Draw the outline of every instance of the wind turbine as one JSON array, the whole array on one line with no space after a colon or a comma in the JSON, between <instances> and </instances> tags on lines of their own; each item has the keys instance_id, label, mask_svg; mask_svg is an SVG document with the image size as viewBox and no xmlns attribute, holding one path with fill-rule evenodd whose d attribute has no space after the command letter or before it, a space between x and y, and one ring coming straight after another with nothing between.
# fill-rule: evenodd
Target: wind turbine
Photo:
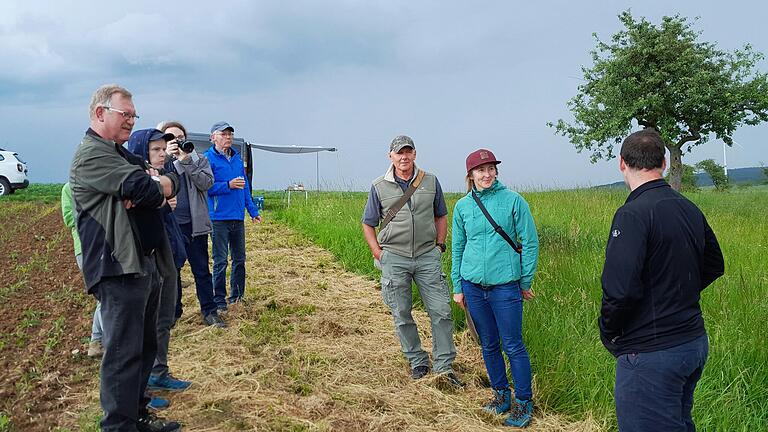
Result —
<instances>
[{"instance_id":1,"label":"wind turbine","mask_svg":"<svg viewBox=\"0 0 768 432\"><path fill-rule=\"evenodd\" d=\"M727 147L728 147L724 140L723 142L723 160L724 172L727 179L728 177L727 156L726 151ZM742 149L744 149L744 147L734 141L731 142L735 145L736 145Z\"/></svg>"}]
</instances>

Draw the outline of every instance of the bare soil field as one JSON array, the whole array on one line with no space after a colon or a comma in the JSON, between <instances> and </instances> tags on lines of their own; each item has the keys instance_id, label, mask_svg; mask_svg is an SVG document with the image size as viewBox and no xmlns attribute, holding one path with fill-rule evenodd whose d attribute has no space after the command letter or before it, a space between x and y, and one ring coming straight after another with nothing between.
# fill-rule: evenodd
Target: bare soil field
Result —
<instances>
[{"instance_id":1,"label":"bare soil field","mask_svg":"<svg viewBox=\"0 0 768 432\"><path fill-rule=\"evenodd\" d=\"M0 346L0 412L10 417L15 431L46 431L65 422L67 411L80 411L84 406L83 401L73 395L84 392L93 382L98 373L98 364L85 356L83 342L87 340L90 333L90 317L95 301L85 294L80 273L75 262L69 230L65 228L57 205L24 203L4 203L0 216L3 232L0 242Z\"/></svg>"}]
</instances>

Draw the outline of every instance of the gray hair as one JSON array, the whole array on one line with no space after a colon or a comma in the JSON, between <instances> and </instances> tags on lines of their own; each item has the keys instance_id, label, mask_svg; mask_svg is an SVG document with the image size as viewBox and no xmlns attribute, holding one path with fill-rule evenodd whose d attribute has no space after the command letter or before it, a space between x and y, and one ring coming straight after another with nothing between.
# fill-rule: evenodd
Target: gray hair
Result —
<instances>
[{"instance_id":1,"label":"gray hair","mask_svg":"<svg viewBox=\"0 0 768 432\"><path fill-rule=\"evenodd\" d=\"M92 119L95 116L96 108L100 106L109 106L112 96L117 93L121 94L127 98L132 98L132 94L126 89L116 84L106 84L98 88L94 93L92 97L89 109L89 115Z\"/></svg>"}]
</instances>

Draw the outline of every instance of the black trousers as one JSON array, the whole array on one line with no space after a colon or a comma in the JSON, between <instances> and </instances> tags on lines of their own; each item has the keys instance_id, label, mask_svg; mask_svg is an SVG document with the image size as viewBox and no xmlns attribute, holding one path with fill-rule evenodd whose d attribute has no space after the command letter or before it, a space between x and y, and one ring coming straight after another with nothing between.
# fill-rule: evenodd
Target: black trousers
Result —
<instances>
[{"instance_id":1,"label":"black trousers","mask_svg":"<svg viewBox=\"0 0 768 432\"><path fill-rule=\"evenodd\" d=\"M101 303L104 353L101 365L100 392L100 400L104 415L101 422L101 431L136 431L136 421L140 413L144 411L149 400L145 395L145 391L155 358L157 348L156 325L160 286L155 256L143 258L142 267L145 271L143 275L129 275L105 278L96 285L95 292Z\"/></svg>"}]
</instances>

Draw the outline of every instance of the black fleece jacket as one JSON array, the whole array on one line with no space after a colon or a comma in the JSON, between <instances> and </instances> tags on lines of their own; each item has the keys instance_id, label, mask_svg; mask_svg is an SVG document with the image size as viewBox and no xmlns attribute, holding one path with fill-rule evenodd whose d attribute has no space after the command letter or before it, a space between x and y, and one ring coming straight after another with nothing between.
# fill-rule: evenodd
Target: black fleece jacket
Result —
<instances>
[{"instance_id":1,"label":"black fleece jacket","mask_svg":"<svg viewBox=\"0 0 768 432\"><path fill-rule=\"evenodd\" d=\"M625 203L615 214L608 240L602 277L603 297L599 327L603 344L615 357L627 353L656 351L685 343L706 334L699 304L700 292L724 273L724 261L717 239L701 211L689 200L674 190L662 178L645 183L631 192Z\"/></svg>"}]
</instances>

